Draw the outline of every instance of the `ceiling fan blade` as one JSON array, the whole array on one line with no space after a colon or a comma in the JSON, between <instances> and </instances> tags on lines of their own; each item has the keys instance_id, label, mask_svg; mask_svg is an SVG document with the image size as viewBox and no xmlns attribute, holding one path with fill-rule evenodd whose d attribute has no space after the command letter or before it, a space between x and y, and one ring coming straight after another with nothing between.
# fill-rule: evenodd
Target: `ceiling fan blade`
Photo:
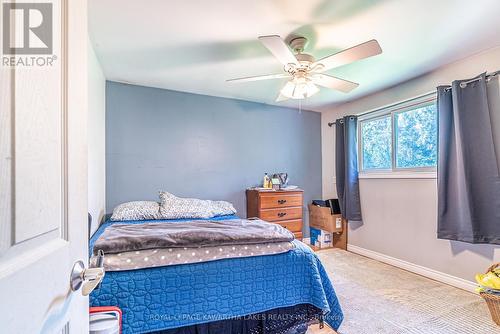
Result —
<instances>
[{"instance_id":1,"label":"ceiling fan blade","mask_svg":"<svg viewBox=\"0 0 500 334\"><path fill-rule=\"evenodd\" d=\"M298 66L299 64L296 58L293 53L285 43L281 37L276 35L272 35L268 36L263 36L257 37L269 51L284 65L290 64L294 64Z\"/></svg>"},{"instance_id":2,"label":"ceiling fan blade","mask_svg":"<svg viewBox=\"0 0 500 334\"><path fill-rule=\"evenodd\" d=\"M226 80L226 82L243 82L256 81L274 79L286 78L290 78L291 76L287 73L284 73L280 74L275 74L256 76L246 77L231 79Z\"/></svg>"},{"instance_id":3,"label":"ceiling fan blade","mask_svg":"<svg viewBox=\"0 0 500 334\"><path fill-rule=\"evenodd\" d=\"M347 93L359 86L359 84L346 80L324 74L316 74L311 77L313 82L318 85L328 88L336 90Z\"/></svg>"},{"instance_id":4,"label":"ceiling fan blade","mask_svg":"<svg viewBox=\"0 0 500 334\"><path fill-rule=\"evenodd\" d=\"M347 64L366 58L377 55L382 53L382 50L379 44L376 40L371 40L344 50L332 55L323 58L317 61L315 64L321 64L324 66L319 71L324 71Z\"/></svg>"}]
</instances>

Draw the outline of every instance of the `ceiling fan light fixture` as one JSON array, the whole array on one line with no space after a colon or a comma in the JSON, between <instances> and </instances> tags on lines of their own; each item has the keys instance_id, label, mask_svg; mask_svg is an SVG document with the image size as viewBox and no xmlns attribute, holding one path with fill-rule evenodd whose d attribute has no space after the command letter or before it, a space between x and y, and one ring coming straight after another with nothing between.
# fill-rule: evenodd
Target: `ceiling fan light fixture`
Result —
<instances>
[{"instance_id":1,"label":"ceiling fan light fixture","mask_svg":"<svg viewBox=\"0 0 500 334\"><path fill-rule=\"evenodd\" d=\"M292 81L288 81L285 85L281 90L280 92L281 94L282 95L288 98L292 98L293 94L295 90L295 85Z\"/></svg>"},{"instance_id":2,"label":"ceiling fan light fixture","mask_svg":"<svg viewBox=\"0 0 500 334\"><path fill-rule=\"evenodd\" d=\"M314 95L320 91L320 90L312 81L308 81L306 85L307 87L306 89L307 93L307 97L313 96Z\"/></svg>"},{"instance_id":3,"label":"ceiling fan light fixture","mask_svg":"<svg viewBox=\"0 0 500 334\"><path fill-rule=\"evenodd\" d=\"M286 84L279 93L284 96L291 99L304 99L310 97L319 92L319 88L311 81L304 78L299 77L286 83Z\"/></svg>"}]
</instances>

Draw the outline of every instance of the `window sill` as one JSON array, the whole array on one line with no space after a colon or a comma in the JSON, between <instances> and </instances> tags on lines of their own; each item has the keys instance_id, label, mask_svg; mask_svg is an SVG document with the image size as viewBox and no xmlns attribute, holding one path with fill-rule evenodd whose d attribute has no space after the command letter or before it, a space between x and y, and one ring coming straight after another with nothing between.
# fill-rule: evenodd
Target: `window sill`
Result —
<instances>
[{"instance_id":1,"label":"window sill","mask_svg":"<svg viewBox=\"0 0 500 334\"><path fill-rule=\"evenodd\" d=\"M359 173L359 178L362 179L437 179L437 172L433 171L429 172L422 172L408 171L398 172L400 171L394 172L389 171L385 172L365 172Z\"/></svg>"}]
</instances>

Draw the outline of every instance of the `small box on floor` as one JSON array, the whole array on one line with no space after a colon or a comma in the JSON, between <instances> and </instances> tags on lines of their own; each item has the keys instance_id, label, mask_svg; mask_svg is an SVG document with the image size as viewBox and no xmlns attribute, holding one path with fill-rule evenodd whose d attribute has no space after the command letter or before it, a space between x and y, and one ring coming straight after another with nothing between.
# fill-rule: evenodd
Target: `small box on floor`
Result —
<instances>
[{"instance_id":1,"label":"small box on floor","mask_svg":"<svg viewBox=\"0 0 500 334\"><path fill-rule=\"evenodd\" d=\"M332 247L332 233L328 231L318 229L311 227L310 230L310 235L311 245L315 246L319 248L327 248Z\"/></svg>"}]
</instances>

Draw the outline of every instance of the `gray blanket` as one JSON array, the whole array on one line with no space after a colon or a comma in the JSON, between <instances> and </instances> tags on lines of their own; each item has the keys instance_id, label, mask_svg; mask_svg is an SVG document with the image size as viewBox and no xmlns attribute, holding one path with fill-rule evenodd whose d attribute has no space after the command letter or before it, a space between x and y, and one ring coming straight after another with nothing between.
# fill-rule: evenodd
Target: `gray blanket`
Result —
<instances>
[{"instance_id":1,"label":"gray blanket","mask_svg":"<svg viewBox=\"0 0 500 334\"><path fill-rule=\"evenodd\" d=\"M219 221L200 220L171 223L166 222L135 224L113 224L107 228L94 244L93 253L97 254L98 250L102 250L106 253L115 253L162 248L175 248L184 247L188 248L227 245L256 244L274 242L285 242L295 239L292 233L279 225L266 222L259 220L232 219Z\"/></svg>"}]
</instances>

